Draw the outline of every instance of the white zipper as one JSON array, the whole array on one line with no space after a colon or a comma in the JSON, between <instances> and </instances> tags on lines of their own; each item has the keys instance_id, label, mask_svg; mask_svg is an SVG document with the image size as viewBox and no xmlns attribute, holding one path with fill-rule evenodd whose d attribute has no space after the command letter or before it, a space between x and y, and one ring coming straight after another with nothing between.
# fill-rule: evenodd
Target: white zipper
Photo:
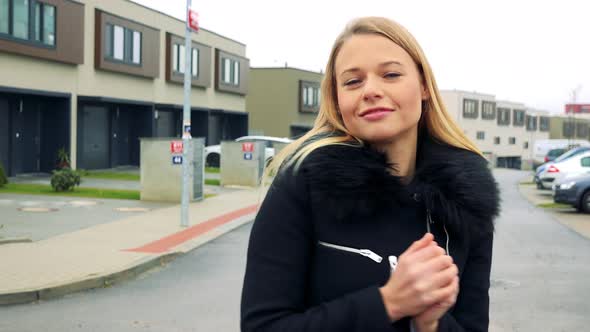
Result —
<instances>
[{"instance_id":1,"label":"white zipper","mask_svg":"<svg viewBox=\"0 0 590 332\"><path fill-rule=\"evenodd\" d=\"M435 223L434 222L431 216L430 210L428 209L426 209L427 216L426 217L427 221L426 219L427 232L430 233L431 233L430 223L431 224ZM443 228L446 235L446 246L445 244L446 254L449 255L450 255L449 245L450 239L450 237L445 225L443 223Z\"/></svg>"},{"instance_id":2,"label":"white zipper","mask_svg":"<svg viewBox=\"0 0 590 332\"><path fill-rule=\"evenodd\" d=\"M359 254L363 256L367 257L374 261L378 263L381 263L382 259L382 257L368 249L359 249L342 246L329 243L321 241L318 241L319 244L328 247L335 249L349 252Z\"/></svg>"}]
</instances>

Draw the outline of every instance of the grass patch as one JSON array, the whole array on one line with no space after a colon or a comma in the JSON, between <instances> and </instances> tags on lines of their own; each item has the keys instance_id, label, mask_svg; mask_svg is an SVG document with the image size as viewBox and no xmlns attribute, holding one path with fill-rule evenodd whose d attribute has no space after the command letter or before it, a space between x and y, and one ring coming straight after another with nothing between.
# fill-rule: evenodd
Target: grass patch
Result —
<instances>
[{"instance_id":1,"label":"grass patch","mask_svg":"<svg viewBox=\"0 0 590 332\"><path fill-rule=\"evenodd\" d=\"M140 192L135 190L120 190L110 189L88 188L84 188L76 187L73 191L65 192L55 192L49 185L29 184L22 184L10 183L0 189L0 193L25 194L38 195L61 196L79 197L96 198L115 199L140 200Z\"/></svg>"},{"instance_id":2,"label":"grass patch","mask_svg":"<svg viewBox=\"0 0 590 332\"><path fill-rule=\"evenodd\" d=\"M205 173L214 173L216 174L220 173L220 169L216 167L206 167L205 169Z\"/></svg>"},{"instance_id":3,"label":"grass patch","mask_svg":"<svg viewBox=\"0 0 590 332\"><path fill-rule=\"evenodd\" d=\"M572 206L567 204L557 203L551 202L553 203L542 203L537 205L538 207L551 209L566 208L573 208Z\"/></svg>"},{"instance_id":4,"label":"grass patch","mask_svg":"<svg viewBox=\"0 0 590 332\"><path fill-rule=\"evenodd\" d=\"M92 172L86 171L81 173L83 178L102 179L113 180L134 181L140 181L140 175L132 173L110 172Z\"/></svg>"},{"instance_id":5,"label":"grass patch","mask_svg":"<svg viewBox=\"0 0 590 332\"><path fill-rule=\"evenodd\" d=\"M216 179L205 179L205 184L208 185L214 185L219 186L220 184L220 180Z\"/></svg>"}]
</instances>

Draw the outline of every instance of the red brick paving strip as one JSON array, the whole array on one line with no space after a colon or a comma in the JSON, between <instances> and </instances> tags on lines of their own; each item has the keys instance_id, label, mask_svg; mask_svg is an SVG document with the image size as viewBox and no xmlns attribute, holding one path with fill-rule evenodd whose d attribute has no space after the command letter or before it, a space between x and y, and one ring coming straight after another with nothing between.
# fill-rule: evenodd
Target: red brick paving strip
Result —
<instances>
[{"instance_id":1,"label":"red brick paving strip","mask_svg":"<svg viewBox=\"0 0 590 332\"><path fill-rule=\"evenodd\" d=\"M148 253L153 253L157 254L165 252L182 243L192 239L213 229L245 215L255 212L258 208L258 204L234 211L206 221L193 226L185 230L173 234L140 247L122 250L126 251Z\"/></svg>"}]
</instances>

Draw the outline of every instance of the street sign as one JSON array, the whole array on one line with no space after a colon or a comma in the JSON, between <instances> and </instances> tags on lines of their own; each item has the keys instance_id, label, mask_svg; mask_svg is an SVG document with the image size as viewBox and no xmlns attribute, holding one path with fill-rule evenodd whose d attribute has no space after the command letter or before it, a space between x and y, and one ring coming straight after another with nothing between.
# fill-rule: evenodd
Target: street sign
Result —
<instances>
[{"instance_id":1,"label":"street sign","mask_svg":"<svg viewBox=\"0 0 590 332\"><path fill-rule=\"evenodd\" d=\"M183 153L183 142L181 141L171 141L170 146L170 152L173 154L179 154Z\"/></svg>"},{"instance_id":2,"label":"street sign","mask_svg":"<svg viewBox=\"0 0 590 332\"><path fill-rule=\"evenodd\" d=\"M195 11L191 9L189 9L188 16L188 20L189 28L191 28L193 30L198 32L199 31L198 18L198 13Z\"/></svg>"},{"instance_id":3,"label":"street sign","mask_svg":"<svg viewBox=\"0 0 590 332\"><path fill-rule=\"evenodd\" d=\"M253 156L251 152L248 152L244 153L244 160L252 160Z\"/></svg>"},{"instance_id":4,"label":"street sign","mask_svg":"<svg viewBox=\"0 0 590 332\"><path fill-rule=\"evenodd\" d=\"M242 143L242 151L245 152L253 152L254 150L254 143Z\"/></svg>"},{"instance_id":5,"label":"street sign","mask_svg":"<svg viewBox=\"0 0 590 332\"><path fill-rule=\"evenodd\" d=\"M180 155L176 155L178 156L172 156L172 163L175 165L179 165L183 164L183 157Z\"/></svg>"}]
</instances>

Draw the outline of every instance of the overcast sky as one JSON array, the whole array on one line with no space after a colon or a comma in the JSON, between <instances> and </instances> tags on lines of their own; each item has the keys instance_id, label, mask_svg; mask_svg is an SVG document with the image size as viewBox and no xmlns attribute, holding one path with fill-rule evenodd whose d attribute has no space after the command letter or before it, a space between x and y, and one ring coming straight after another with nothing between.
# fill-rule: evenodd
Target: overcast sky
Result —
<instances>
[{"instance_id":1,"label":"overcast sky","mask_svg":"<svg viewBox=\"0 0 590 332\"><path fill-rule=\"evenodd\" d=\"M590 103L590 1L584 0L537 1L521 0L431 0L427 1L411 0L341 0L337 1L307 0L290 1L270 0L219 0L193 1L193 7L199 14L201 27L246 44L246 51L252 67L288 66L315 71L324 70L333 41L349 20L361 16L385 16L401 23L417 38L432 66L440 89L456 89L494 94L498 99L525 103L529 107L545 110L554 113L563 113L564 103L572 101L572 91L578 89L577 102ZM186 0L132 0L184 20Z\"/></svg>"}]
</instances>

